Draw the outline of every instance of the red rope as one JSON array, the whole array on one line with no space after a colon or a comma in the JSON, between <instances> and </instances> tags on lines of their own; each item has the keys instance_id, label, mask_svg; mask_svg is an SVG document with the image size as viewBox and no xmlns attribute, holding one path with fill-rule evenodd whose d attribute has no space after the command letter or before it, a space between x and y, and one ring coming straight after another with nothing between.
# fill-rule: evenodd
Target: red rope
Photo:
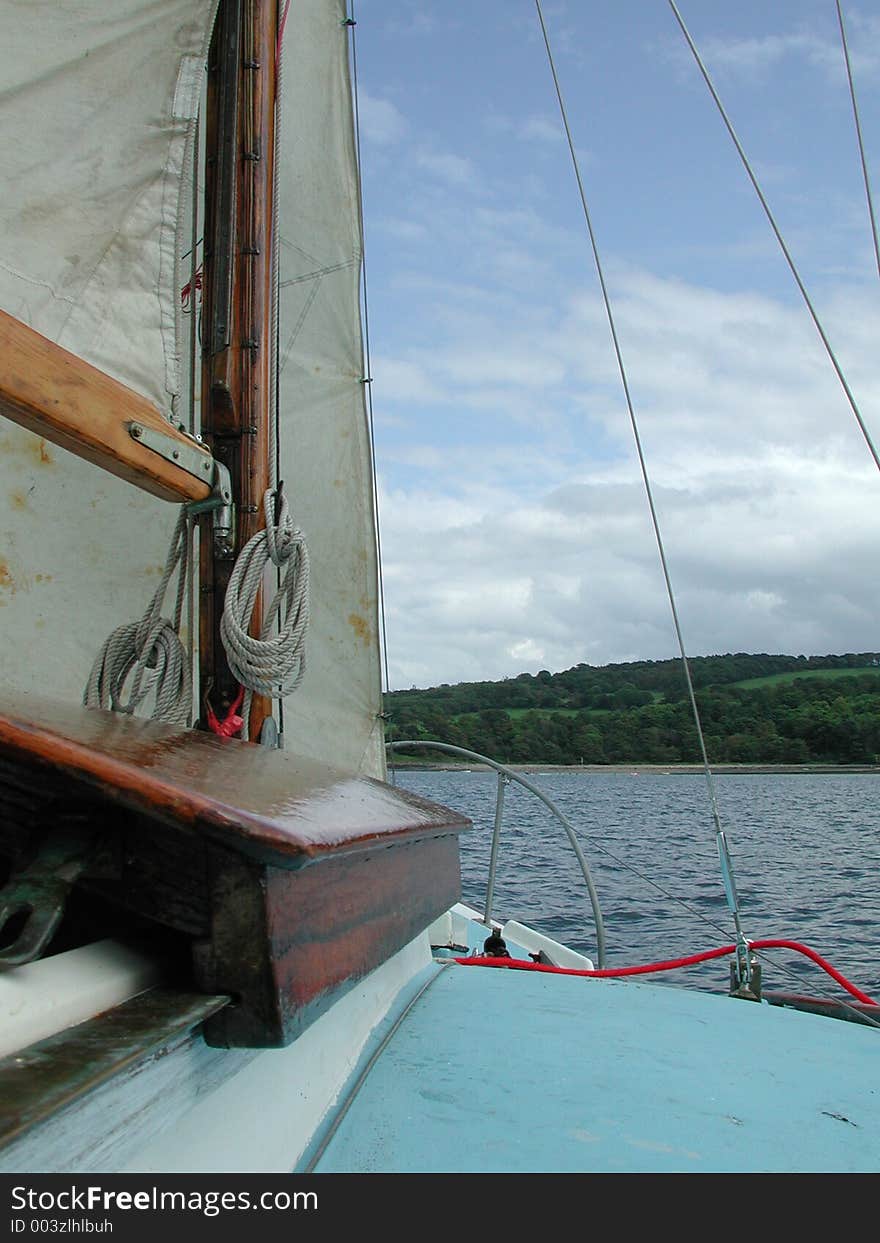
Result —
<instances>
[{"instance_id":1,"label":"red rope","mask_svg":"<svg viewBox=\"0 0 880 1243\"><path fill-rule=\"evenodd\" d=\"M243 719L237 712L242 703L244 694L244 687L240 687L238 695L230 706L223 720L219 720L209 703L205 701L207 723L211 731L221 737L227 738L235 736L241 729L243 724Z\"/></svg>"},{"instance_id":2,"label":"red rope","mask_svg":"<svg viewBox=\"0 0 880 1243\"><path fill-rule=\"evenodd\" d=\"M281 51L285 27L288 15L290 0L286 0L283 11L279 21L276 44L276 70L280 61Z\"/></svg>"},{"instance_id":3,"label":"red rope","mask_svg":"<svg viewBox=\"0 0 880 1243\"><path fill-rule=\"evenodd\" d=\"M671 960L629 967L587 970L567 968L509 958L498 958L482 956L458 957L453 960L462 965L476 965L518 969L586 977L610 978L658 972L682 967L729 955L735 952L737 945L731 944L704 952ZM851 983L816 952L796 941L779 939L749 941L750 949L786 948L804 954L834 978L845 990L865 1004L872 1005L878 1004Z\"/></svg>"}]
</instances>

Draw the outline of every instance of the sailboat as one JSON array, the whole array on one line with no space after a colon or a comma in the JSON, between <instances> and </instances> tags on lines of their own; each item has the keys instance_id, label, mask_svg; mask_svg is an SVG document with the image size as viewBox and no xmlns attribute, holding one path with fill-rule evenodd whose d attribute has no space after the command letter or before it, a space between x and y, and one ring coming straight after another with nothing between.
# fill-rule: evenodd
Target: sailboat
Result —
<instances>
[{"instance_id":1,"label":"sailboat","mask_svg":"<svg viewBox=\"0 0 880 1243\"><path fill-rule=\"evenodd\" d=\"M0 954L0 1173L226 1173L874 1170L880 1138L880 1109L870 1092L880 1016L874 999L847 991L833 1002L762 993L758 944L739 935L730 947L730 996L661 987L606 967L601 907L575 833L567 826L595 907L597 954L590 958L523 924L462 903L459 847L472 816L410 794L389 780L382 705L377 519L360 301L362 228L348 48L352 21L342 0L127 0L3 6L4 68L0 390L3 541L0 551L0 858L4 867ZM511 773L479 753L470 761L498 769L500 802Z\"/></svg>"}]
</instances>

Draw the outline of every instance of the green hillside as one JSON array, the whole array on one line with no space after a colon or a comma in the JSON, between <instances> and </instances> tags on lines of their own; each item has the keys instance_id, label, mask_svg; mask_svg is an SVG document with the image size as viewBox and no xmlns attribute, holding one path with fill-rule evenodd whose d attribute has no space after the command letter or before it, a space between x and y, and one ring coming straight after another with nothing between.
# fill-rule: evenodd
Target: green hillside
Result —
<instances>
[{"instance_id":1,"label":"green hillside","mask_svg":"<svg viewBox=\"0 0 880 1243\"><path fill-rule=\"evenodd\" d=\"M544 671L495 682L478 682L394 692L385 697L389 739L432 739L473 750L507 763L600 764L642 763L649 764L699 763L701 757L684 672L678 659L595 666L582 664L557 674ZM810 656L734 654L692 658L689 665L710 763L807 764L875 764L880 760L880 653Z\"/></svg>"}]
</instances>

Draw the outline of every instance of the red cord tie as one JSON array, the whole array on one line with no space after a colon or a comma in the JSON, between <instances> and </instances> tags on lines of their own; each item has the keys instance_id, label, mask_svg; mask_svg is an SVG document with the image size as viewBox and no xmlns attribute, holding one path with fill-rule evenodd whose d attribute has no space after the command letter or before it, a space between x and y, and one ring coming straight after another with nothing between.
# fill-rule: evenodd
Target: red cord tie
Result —
<instances>
[{"instance_id":1,"label":"red cord tie","mask_svg":"<svg viewBox=\"0 0 880 1243\"><path fill-rule=\"evenodd\" d=\"M184 312L188 312L191 299L194 291L201 291L203 286L203 272L202 265L199 265L192 280L187 282L181 289L181 302Z\"/></svg>"},{"instance_id":2,"label":"red cord tie","mask_svg":"<svg viewBox=\"0 0 880 1243\"><path fill-rule=\"evenodd\" d=\"M244 695L244 688L240 686L238 695L229 708L223 722L219 720L210 705L206 700L207 722L210 730L220 737L229 738L238 734L244 723L243 718L238 714L238 710L242 703Z\"/></svg>"}]
</instances>

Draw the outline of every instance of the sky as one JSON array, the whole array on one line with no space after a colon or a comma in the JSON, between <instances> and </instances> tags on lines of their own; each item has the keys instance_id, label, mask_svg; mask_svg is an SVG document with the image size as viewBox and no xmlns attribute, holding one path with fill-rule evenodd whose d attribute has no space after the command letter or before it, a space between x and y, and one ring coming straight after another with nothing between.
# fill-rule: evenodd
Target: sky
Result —
<instances>
[{"instance_id":1,"label":"sky","mask_svg":"<svg viewBox=\"0 0 880 1243\"><path fill-rule=\"evenodd\" d=\"M865 435L668 0L543 0L542 9L611 307L686 655L761 652L813 655L879 650L877 553L880 530L880 473L868 444L880 442L880 281L835 0L678 0L678 6L760 186L865 427ZM355 0L372 413L376 448L389 690L679 656L678 640L620 371L534 0ZM842 8L871 187L880 179L880 5L844 0Z\"/></svg>"}]
</instances>

